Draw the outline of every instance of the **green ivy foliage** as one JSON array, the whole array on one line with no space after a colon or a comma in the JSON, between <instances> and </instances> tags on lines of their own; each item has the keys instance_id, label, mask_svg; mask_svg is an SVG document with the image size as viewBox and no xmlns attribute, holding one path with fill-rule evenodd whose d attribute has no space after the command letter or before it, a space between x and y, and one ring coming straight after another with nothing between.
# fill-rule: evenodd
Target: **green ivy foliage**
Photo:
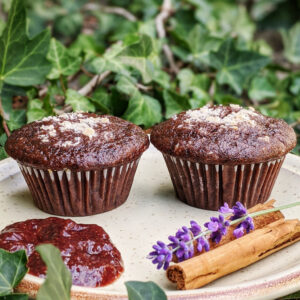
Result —
<instances>
[{"instance_id":1,"label":"green ivy foliage","mask_svg":"<svg viewBox=\"0 0 300 300\"><path fill-rule=\"evenodd\" d=\"M0 23L0 66L1 118L11 131L29 122L65 111L84 111L113 114L135 123L146 129L184 110L200 107L208 103L225 104L234 103L253 107L272 117L282 118L289 122L300 136L300 23L296 13L300 8L300 1L276 0L253 1L249 0L171 0L172 7L163 23L166 37L160 38L157 21L166 1L158 0L113 0L108 2L81 0L34 1L24 0L5 0L0 3L5 17ZM0 159L7 157L3 147L6 137L2 123L0 129ZM28 104L18 108L12 104L17 95ZM300 138L294 152L300 155ZM88 88L92 80L93 86Z\"/></svg>"}]
</instances>

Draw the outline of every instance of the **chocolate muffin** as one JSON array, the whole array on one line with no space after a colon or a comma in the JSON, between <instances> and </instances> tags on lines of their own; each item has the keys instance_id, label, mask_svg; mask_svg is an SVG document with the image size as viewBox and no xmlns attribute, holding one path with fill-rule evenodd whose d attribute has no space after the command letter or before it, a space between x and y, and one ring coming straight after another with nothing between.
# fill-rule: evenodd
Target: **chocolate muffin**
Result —
<instances>
[{"instance_id":1,"label":"chocolate muffin","mask_svg":"<svg viewBox=\"0 0 300 300\"><path fill-rule=\"evenodd\" d=\"M84 216L104 212L117 207L126 201L131 187L139 159L144 151L148 148L149 142L148 138L141 128L129 122L113 116L84 113L70 113L57 116L47 117L39 121L32 122L13 132L6 142L5 149L9 155L17 161L30 190L36 206L48 213L57 215L70 216Z\"/></svg>"},{"instance_id":2,"label":"chocolate muffin","mask_svg":"<svg viewBox=\"0 0 300 300\"><path fill-rule=\"evenodd\" d=\"M296 146L296 137L292 128L282 120L272 118L263 115L251 108L245 109L237 105L221 106L208 106L198 109L186 111L174 116L170 119L154 127L151 133L151 142L163 154L178 198L192 206L205 209L216 210L225 202L231 205L238 201L249 207L268 199L286 154Z\"/></svg>"}]
</instances>

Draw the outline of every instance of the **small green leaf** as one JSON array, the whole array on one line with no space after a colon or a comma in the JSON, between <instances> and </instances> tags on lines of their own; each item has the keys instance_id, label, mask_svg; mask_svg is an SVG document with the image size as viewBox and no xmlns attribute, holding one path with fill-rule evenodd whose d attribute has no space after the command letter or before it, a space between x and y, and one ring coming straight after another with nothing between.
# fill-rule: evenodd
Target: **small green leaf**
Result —
<instances>
[{"instance_id":1,"label":"small green leaf","mask_svg":"<svg viewBox=\"0 0 300 300\"><path fill-rule=\"evenodd\" d=\"M147 282L133 281L126 281L125 284L128 294L128 299L131 300L167 300L167 297L164 291L155 283L151 281Z\"/></svg>"},{"instance_id":2,"label":"small green leaf","mask_svg":"<svg viewBox=\"0 0 300 300\"><path fill-rule=\"evenodd\" d=\"M138 70L141 74L145 83L150 82L153 77L154 72L154 68L151 62L147 57L149 57L153 49L152 40L149 36L145 35L141 35L140 39L138 42L131 45L127 47L119 53L117 57L124 65L132 67Z\"/></svg>"},{"instance_id":3,"label":"small green leaf","mask_svg":"<svg viewBox=\"0 0 300 300\"><path fill-rule=\"evenodd\" d=\"M123 50L117 55L121 56L140 57L147 57L151 54L153 47L152 43L152 39L149 36L145 35L141 35L140 39L135 43L130 45Z\"/></svg>"},{"instance_id":4,"label":"small green leaf","mask_svg":"<svg viewBox=\"0 0 300 300\"><path fill-rule=\"evenodd\" d=\"M250 98L254 100L259 101L263 100L267 98L271 98L276 96L276 90L270 83L266 77L258 76L253 78L250 85L249 94Z\"/></svg>"},{"instance_id":5,"label":"small green leaf","mask_svg":"<svg viewBox=\"0 0 300 300\"><path fill-rule=\"evenodd\" d=\"M162 118L161 107L159 101L147 95L142 94L137 91L134 93L129 102L129 104L123 116L127 120L132 122L138 125L145 125L145 127L150 127L155 124L160 122Z\"/></svg>"},{"instance_id":6,"label":"small green leaf","mask_svg":"<svg viewBox=\"0 0 300 300\"><path fill-rule=\"evenodd\" d=\"M50 70L51 64L47 61L46 56L49 48L50 36L50 32L48 29L43 31L31 40L28 39L26 32L26 14L23 0L14 0L12 3L6 28L4 30L0 42L0 80L12 85L28 86L42 83Z\"/></svg>"},{"instance_id":7,"label":"small green leaf","mask_svg":"<svg viewBox=\"0 0 300 300\"><path fill-rule=\"evenodd\" d=\"M65 103L71 105L74 111L93 112L95 112L95 107L93 103L87 98L83 96L76 91L71 89L68 89L66 93L66 99Z\"/></svg>"},{"instance_id":8,"label":"small green leaf","mask_svg":"<svg viewBox=\"0 0 300 300\"><path fill-rule=\"evenodd\" d=\"M47 276L44 282L40 288L37 294L37 300L70 300L70 292L72 284L72 278L70 272L65 265L61 257L60 251L54 246L50 244L43 244L36 247L36 251L40 254L42 259L45 263L47 267Z\"/></svg>"},{"instance_id":9,"label":"small green leaf","mask_svg":"<svg viewBox=\"0 0 300 300\"><path fill-rule=\"evenodd\" d=\"M48 113L43 107L43 103L41 100L37 99L33 99L28 102L26 114L27 119L27 123L33 122L33 121L42 119L42 118L47 116L48 114Z\"/></svg>"},{"instance_id":10,"label":"small green leaf","mask_svg":"<svg viewBox=\"0 0 300 300\"><path fill-rule=\"evenodd\" d=\"M283 39L284 47L284 54L287 59L291 62L295 64L299 64L300 62L300 22L298 22L288 31L282 30L281 33Z\"/></svg>"},{"instance_id":11,"label":"small green leaf","mask_svg":"<svg viewBox=\"0 0 300 300\"><path fill-rule=\"evenodd\" d=\"M79 57L75 57L69 54L68 50L58 41L54 38L51 39L49 54L48 52L47 58L52 64L52 69L50 73L46 76L50 79L57 79L62 75L68 76L74 74L79 70L81 62L81 58Z\"/></svg>"},{"instance_id":12,"label":"small green leaf","mask_svg":"<svg viewBox=\"0 0 300 300\"><path fill-rule=\"evenodd\" d=\"M7 158L8 156L4 148L5 142L6 144L7 137L5 133L4 133L0 135L0 160Z\"/></svg>"},{"instance_id":13,"label":"small green leaf","mask_svg":"<svg viewBox=\"0 0 300 300\"><path fill-rule=\"evenodd\" d=\"M134 93L138 91L137 87L136 87L133 79L129 77L124 76L120 76L117 83L116 87L119 92L122 93L129 95L133 95Z\"/></svg>"},{"instance_id":14,"label":"small green leaf","mask_svg":"<svg viewBox=\"0 0 300 300\"><path fill-rule=\"evenodd\" d=\"M300 76L297 76L293 78L292 83L290 87L290 89L289 87L291 93L297 96L298 95L300 94Z\"/></svg>"},{"instance_id":15,"label":"small green leaf","mask_svg":"<svg viewBox=\"0 0 300 300\"><path fill-rule=\"evenodd\" d=\"M104 113L111 113L112 109L111 97L104 88L100 87L93 92L93 93L91 97L91 100L95 105L97 109Z\"/></svg>"},{"instance_id":16,"label":"small green leaf","mask_svg":"<svg viewBox=\"0 0 300 300\"><path fill-rule=\"evenodd\" d=\"M191 108L187 98L172 91L168 90L164 90L163 93L163 97L166 109L166 118L169 118L175 114L179 113L179 112L187 110Z\"/></svg>"},{"instance_id":17,"label":"small green leaf","mask_svg":"<svg viewBox=\"0 0 300 300\"><path fill-rule=\"evenodd\" d=\"M209 32L202 26L196 24L192 31L188 34L187 41L188 44L191 51L193 55L193 59L199 60L200 62L205 64L209 64L209 52L214 50L215 51L217 50L220 45L222 41L220 38L211 36Z\"/></svg>"},{"instance_id":18,"label":"small green leaf","mask_svg":"<svg viewBox=\"0 0 300 300\"><path fill-rule=\"evenodd\" d=\"M248 79L257 73L258 71L269 63L270 59L255 52L249 51L241 51L236 49L233 39L226 39L221 45L217 52L210 52L210 63L217 71L217 82L220 84L228 84L234 89L237 94L241 94L244 85L247 79Z\"/></svg>"},{"instance_id":19,"label":"small green leaf","mask_svg":"<svg viewBox=\"0 0 300 300\"><path fill-rule=\"evenodd\" d=\"M1 300L28 300L28 295L26 294L11 294L9 295L8 295L0 297Z\"/></svg>"},{"instance_id":20,"label":"small green leaf","mask_svg":"<svg viewBox=\"0 0 300 300\"><path fill-rule=\"evenodd\" d=\"M26 266L27 262L27 258L26 253L24 250L17 251L13 253L10 253L0 248L0 296L4 296L12 293L13 289L18 285L25 275L28 270Z\"/></svg>"},{"instance_id":21,"label":"small green leaf","mask_svg":"<svg viewBox=\"0 0 300 300\"><path fill-rule=\"evenodd\" d=\"M12 112L10 114L9 119L7 122L7 124L10 130L12 131L17 129L21 127L26 124L26 111L24 110L12 110Z\"/></svg>"}]
</instances>

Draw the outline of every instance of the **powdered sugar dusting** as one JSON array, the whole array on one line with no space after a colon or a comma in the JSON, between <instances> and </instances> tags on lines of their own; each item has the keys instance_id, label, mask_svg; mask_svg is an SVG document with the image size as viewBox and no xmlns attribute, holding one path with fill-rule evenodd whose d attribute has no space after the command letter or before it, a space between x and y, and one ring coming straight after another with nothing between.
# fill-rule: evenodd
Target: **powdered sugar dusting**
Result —
<instances>
[{"instance_id":1,"label":"powdered sugar dusting","mask_svg":"<svg viewBox=\"0 0 300 300\"><path fill-rule=\"evenodd\" d=\"M252 108L251 110L245 109L238 105L232 104L230 106L232 110L229 114L224 114L224 107L222 106L215 107L208 105L205 106L200 109L196 110L188 110L185 115L187 117L185 121L186 123L197 122L207 122L211 123L220 124L225 127L231 127L234 129L238 129L238 124L245 123L250 126L253 127L257 125L257 123L253 116L257 117L260 115Z\"/></svg>"},{"instance_id":2,"label":"powdered sugar dusting","mask_svg":"<svg viewBox=\"0 0 300 300\"><path fill-rule=\"evenodd\" d=\"M44 125L40 126L41 132L39 135L41 142L47 143L51 141L51 137L62 136L61 134L67 132L74 133L74 137L70 140L62 140L55 143L55 144L65 148L69 147L73 147L79 145L82 141L83 136L87 136L90 140L97 137L97 132L95 129L100 126L107 126L110 122L109 118L105 117L88 117L81 113L66 113L59 116L53 116L47 117L37 122L53 122L49 125ZM108 135L103 135L106 136L110 138L109 133Z\"/></svg>"}]
</instances>

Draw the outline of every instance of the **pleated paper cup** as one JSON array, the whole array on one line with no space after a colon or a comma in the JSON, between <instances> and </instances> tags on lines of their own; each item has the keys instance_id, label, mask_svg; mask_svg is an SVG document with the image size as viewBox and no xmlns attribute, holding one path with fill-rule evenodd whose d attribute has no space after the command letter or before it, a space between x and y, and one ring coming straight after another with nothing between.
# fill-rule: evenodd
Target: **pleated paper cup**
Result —
<instances>
[{"instance_id":1,"label":"pleated paper cup","mask_svg":"<svg viewBox=\"0 0 300 300\"><path fill-rule=\"evenodd\" d=\"M19 166L31 193L35 204L38 208L50 214L65 216L86 216L105 212L113 209L124 203L128 197L139 161L139 159L129 163L115 167L96 170L76 172L68 169L60 171L56 171L39 169L19 164Z\"/></svg>"},{"instance_id":2,"label":"pleated paper cup","mask_svg":"<svg viewBox=\"0 0 300 300\"><path fill-rule=\"evenodd\" d=\"M164 154L164 158L168 168L177 197L182 201L191 206L204 209L213 210L217 210L226 202L232 207L238 200L247 207L251 207L259 203L265 202L269 197L285 157L267 162L252 164L226 165L221 165L198 163L193 162L172 156Z\"/></svg>"}]
</instances>

